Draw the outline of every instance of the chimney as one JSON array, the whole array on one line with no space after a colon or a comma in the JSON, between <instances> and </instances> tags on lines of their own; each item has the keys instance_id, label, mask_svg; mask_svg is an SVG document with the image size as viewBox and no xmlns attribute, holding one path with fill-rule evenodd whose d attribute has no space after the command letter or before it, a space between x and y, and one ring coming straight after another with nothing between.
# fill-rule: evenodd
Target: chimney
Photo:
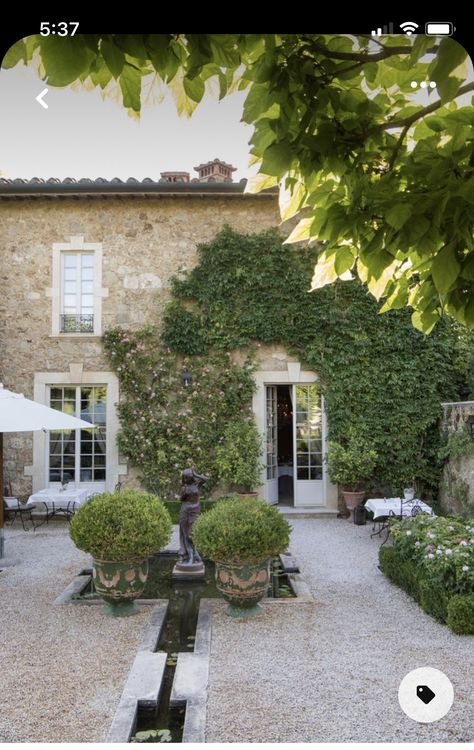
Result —
<instances>
[{"instance_id":1,"label":"chimney","mask_svg":"<svg viewBox=\"0 0 474 750\"><path fill-rule=\"evenodd\" d=\"M193 168L198 172L198 182L232 182L232 172L236 171L236 168L231 165L226 163L216 157L214 160L199 165Z\"/></svg>"},{"instance_id":2,"label":"chimney","mask_svg":"<svg viewBox=\"0 0 474 750\"><path fill-rule=\"evenodd\" d=\"M161 172L161 178L160 182L179 183L186 183L190 181L190 174L187 172L179 172L170 171L166 172Z\"/></svg>"}]
</instances>

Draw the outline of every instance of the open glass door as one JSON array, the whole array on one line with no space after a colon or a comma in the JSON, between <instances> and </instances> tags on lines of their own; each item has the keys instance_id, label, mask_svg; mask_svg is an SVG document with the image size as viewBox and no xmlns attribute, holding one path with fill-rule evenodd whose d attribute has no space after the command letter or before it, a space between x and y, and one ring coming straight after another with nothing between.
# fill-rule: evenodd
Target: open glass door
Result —
<instances>
[{"instance_id":1,"label":"open glass door","mask_svg":"<svg viewBox=\"0 0 474 750\"><path fill-rule=\"evenodd\" d=\"M266 387L266 499L268 503L273 504L278 503L278 436L277 429L278 425L277 420L277 386L270 385Z\"/></svg>"},{"instance_id":2,"label":"open glass door","mask_svg":"<svg viewBox=\"0 0 474 750\"><path fill-rule=\"evenodd\" d=\"M324 505L323 468L323 456L322 447L323 443L322 422L321 393L317 383L293 385L293 390L294 449L296 472L294 480L294 506L313 506Z\"/></svg>"}]
</instances>

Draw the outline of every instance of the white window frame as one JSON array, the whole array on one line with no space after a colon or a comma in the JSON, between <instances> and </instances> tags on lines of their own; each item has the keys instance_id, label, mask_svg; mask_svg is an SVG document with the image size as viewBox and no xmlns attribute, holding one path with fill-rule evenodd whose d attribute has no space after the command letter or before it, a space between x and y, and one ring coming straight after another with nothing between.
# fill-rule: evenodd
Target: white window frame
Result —
<instances>
[{"instance_id":1,"label":"white window frame","mask_svg":"<svg viewBox=\"0 0 474 750\"><path fill-rule=\"evenodd\" d=\"M127 475L128 471L127 464L119 464L119 453L117 443L117 435L120 427L116 407L119 401L119 384L117 376L113 372L107 371L85 371L82 363L69 363L69 372L37 372L34 376L34 400L45 405L49 405L49 387L56 385L106 385L107 389L106 460L106 478L105 487L106 491L112 491L118 482L120 476ZM47 470L49 463L48 459L49 439L47 434L36 430L33 434L33 464L25 467L24 472L25 476L32 476L33 493L45 488L49 485L49 476Z\"/></svg>"},{"instance_id":2,"label":"white window frame","mask_svg":"<svg viewBox=\"0 0 474 750\"><path fill-rule=\"evenodd\" d=\"M71 236L69 242L53 243L52 256L52 286L46 290L46 295L51 297L52 305L51 335L56 337L82 337L89 336L100 337L102 333L102 298L108 296L108 289L102 287L102 263L103 247L102 243L92 243L84 241L84 235ZM63 257L65 253L69 254L90 253L94 255L93 301L94 313L94 323L93 332L61 332L61 316L63 312Z\"/></svg>"}]
</instances>

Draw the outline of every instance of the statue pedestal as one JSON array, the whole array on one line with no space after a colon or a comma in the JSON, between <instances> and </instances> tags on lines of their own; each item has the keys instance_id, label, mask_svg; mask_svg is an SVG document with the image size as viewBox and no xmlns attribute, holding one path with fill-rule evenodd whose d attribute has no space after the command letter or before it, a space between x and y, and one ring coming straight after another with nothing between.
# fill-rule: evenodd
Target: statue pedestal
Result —
<instances>
[{"instance_id":1,"label":"statue pedestal","mask_svg":"<svg viewBox=\"0 0 474 750\"><path fill-rule=\"evenodd\" d=\"M197 580L204 579L205 575L205 568L203 562L190 563L183 563L177 562L174 567L171 576L173 580Z\"/></svg>"}]
</instances>

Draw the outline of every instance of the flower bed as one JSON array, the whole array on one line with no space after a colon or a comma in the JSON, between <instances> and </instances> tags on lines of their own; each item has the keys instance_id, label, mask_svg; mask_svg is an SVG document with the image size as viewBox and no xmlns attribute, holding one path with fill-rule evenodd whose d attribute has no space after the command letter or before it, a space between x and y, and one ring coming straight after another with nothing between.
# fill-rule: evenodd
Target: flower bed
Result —
<instances>
[{"instance_id":1,"label":"flower bed","mask_svg":"<svg viewBox=\"0 0 474 750\"><path fill-rule=\"evenodd\" d=\"M406 591L432 616L445 623L455 632L461 634L474 634L474 520L467 521L451 518L434 518L423 514L392 524L393 546L379 549L380 567L387 577Z\"/></svg>"}]
</instances>

